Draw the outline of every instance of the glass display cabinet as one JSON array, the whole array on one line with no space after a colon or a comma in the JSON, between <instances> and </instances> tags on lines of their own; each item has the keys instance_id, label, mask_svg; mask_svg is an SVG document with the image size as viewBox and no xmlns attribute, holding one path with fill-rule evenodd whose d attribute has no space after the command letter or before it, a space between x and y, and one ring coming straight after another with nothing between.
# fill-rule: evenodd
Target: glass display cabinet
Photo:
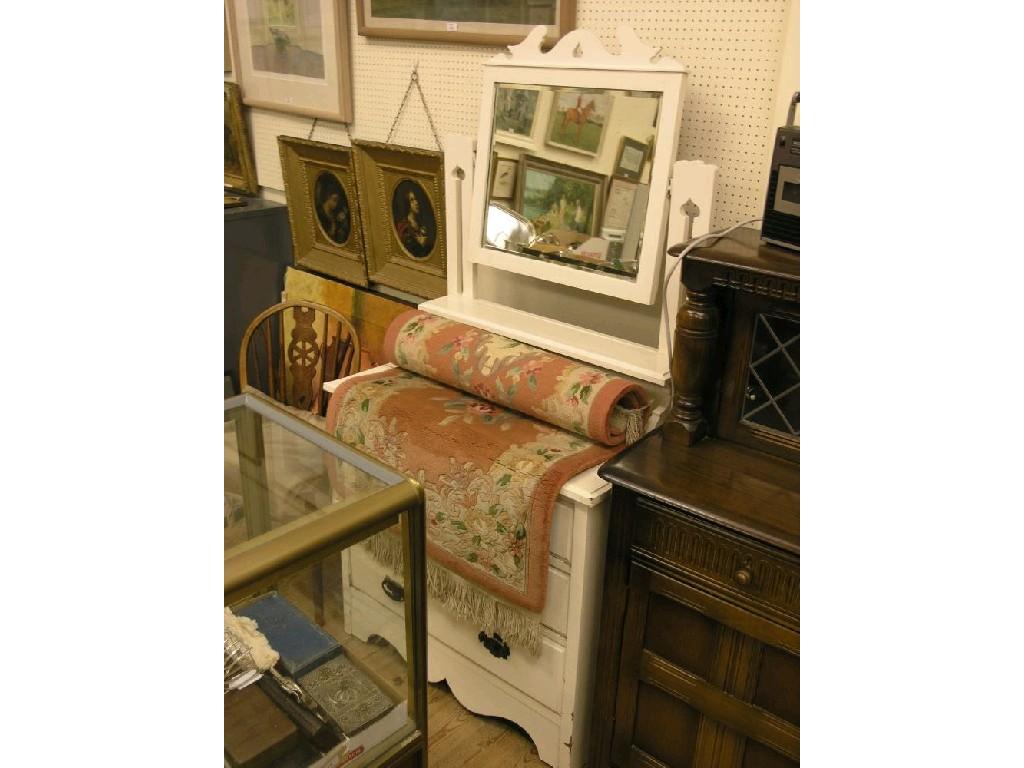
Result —
<instances>
[{"instance_id":1,"label":"glass display cabinet","mask_svg":"<svg viewBox=\"0 0 1024 768\"><path fill-rule=\"evenodd\" d=\"M283 767L421 768L426 765L426 623L424 511L422 487L354 450L260 394L251 391L225 401L225 549L224 572L225 646L224 763L232 768ZM404 650L372 634L367 643L349 635L350 609L342 600L341 553L383 530L397 538L404 561Z\"/></svg>"}]
</instances>

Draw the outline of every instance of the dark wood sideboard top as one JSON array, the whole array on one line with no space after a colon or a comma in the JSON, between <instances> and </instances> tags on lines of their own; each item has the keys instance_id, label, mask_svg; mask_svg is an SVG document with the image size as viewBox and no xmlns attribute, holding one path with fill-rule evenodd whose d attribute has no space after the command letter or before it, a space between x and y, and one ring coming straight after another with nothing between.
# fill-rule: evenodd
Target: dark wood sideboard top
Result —
<instances>
[{"instance_id":1,"label":"dark wood sideboard top","mask_svg":"<svg viewBox=\"0 0 1024 768\"><path fill-rule=\"evenodd\" d=\"M799 253L761 242L759 229L741 228L726 236L712 241L706 246L698 246L687 255L689 270L701 270L705 266L708 272L716 272L724 268L737 268L748 272L799 282L800 262ZM673 256L677 256L686 245L681 244L668 249Z\"/></svg>"},{"instance_id":2,"label":"dark wood sideboard top","mask_svg":"<svg viewBox=\"0 0 1024 768\"><path fill-rule=\"evenodd\" d=\"M679 444L659 429L606 463L599 471L600 476L611 482L675 507L682 507L703 518L799 556L799 465L737 444L719 440L707 439L689 447Z\"/></svg>"}]
</instances>

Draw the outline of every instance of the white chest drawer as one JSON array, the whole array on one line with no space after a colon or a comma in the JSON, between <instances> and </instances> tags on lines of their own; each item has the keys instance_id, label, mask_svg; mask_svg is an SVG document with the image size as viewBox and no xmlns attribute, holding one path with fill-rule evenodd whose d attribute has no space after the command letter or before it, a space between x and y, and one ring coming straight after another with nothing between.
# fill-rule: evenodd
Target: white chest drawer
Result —
<instances>
[{"instance_id":1,"label":"white chest drawer","mask_svg":"<svg viewBox=\"0 0 1024 768\"><path fill-rule=\"evenodd\" d=\"M479 638L480 628L458 619L429 597L427 625L430 642L440 642L549 708L557 709L561 693L561 686L551 684L562 679L565 662L564 640L558 635L544 631L540 655L534 656L525 650L512 648L508 658L493 656ZM402 602L391 599L381 586L386 577L400 586L400 580L392 575L359 546L348 550L347 576L350 585L346 597L346 609L352 611L359 628L357 635L377 634L385 638L405 657L403 622L404 606ZM562 604L567 610L568 592L568 577L552 569L558 578L553 583L564 586ZM549 588L549 606L552 593Z\"/></svg>"},{"instance_id":2,"label":"white chest drawer","mask_svg":"<svg viewBox=\"0 0 1024 768\"><path fill-rule=\"evenodd\" d=\"M401 577L392 574L390 570L379 564L361 547L352 547L351 552L351 584L398 615L404 610L401 601L395 601L387 595L386 579L403 586ZM569 575L549 566L547 592L545 605L541 615L541 623L559 635L565 635L568 615L569 593Z\"/></svg>"},{"instance_id":3,"label":"white chest drawer","mask_svg":"<svg viewBox=\"0 0 1024 768\"><path fill-rule=\"evenodd\" d=\"M564 644L557 637L542 636L540 654L535 656L521 649L512 648L508 658L502 658L492 655L479 638L479 630L454 618L449 612L432 601L428 600L428 631L432 639L443 643L470 661L541 703L545 707L557 711L560 707L566 655Z\"/></svg>"}]
</instances>

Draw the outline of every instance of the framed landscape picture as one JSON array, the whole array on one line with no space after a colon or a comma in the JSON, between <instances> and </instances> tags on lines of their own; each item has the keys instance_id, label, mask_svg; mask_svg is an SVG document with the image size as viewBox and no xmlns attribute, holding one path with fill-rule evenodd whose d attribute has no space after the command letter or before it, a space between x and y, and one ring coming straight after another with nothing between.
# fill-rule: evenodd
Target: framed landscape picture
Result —
<instances>
[{"instance_id":1,"label":"framed landscape picture","mask_svg":"<svg viewBox=\"0 0 1024 768\"><path fill-rule=\"evenodd\" d=\"M553 94L551 115L549 119L546 137L547 144L591 156L595 156L599 153L612 104L611 94L603 90L597 91L570 89L560 89Z\"/></svg>"},{"instance_id":2,"label":"framed landscape picture","mask_svg":"<svg viewBox=\"0 0 1024 768\"><path fill-rule=\"evenodd\" d=\"M605 201L606 176L527 155L522 158L515 202L516 211L531 221L539 234L554 230L571 230L580 234L593 235L599 231L601 214Z\"/></svg>"},{"instance_id":3,"label":"framed landscape picture","mask_svg":"<svg viewBox=\"0 0 1024 768\"><path fill-rule=\"evenodd\" d=\"M278 139L295 263L313 271L363 286L368 284L364 243L361 225L356 176L352 148L285 136Z\"/></svg>"},{"instance_id":4,"label":"framed landscape picture","mask_svg":"<svg viewBox=\"0 0 1024 768\"><path fill-rule=\"evenodd\" d=\"M494 135L495 141L529 147L535 146L537 129L539 124L538 115L540 104L541 90L535 87L507 85L498 85L495 91L494 116Z\"/></svg>"},{"instance_id":5,"label":"framed landscape picture","mask_svg":"<svg viewBox=\"0 0 1024 768\"><path fill-rule=\"evenodd\" d=\"M342 0L230 0L228 7L235 59L234 72L241 87L244 102L248 105L344 122L352 122L352 69L349 43L347 3Z\"/></svg>"},{"instance_id":6,"label":"framed landscape picture","mask_svg":"<svg viewBox=\"0 0 1024 768\"><path fill-rule=\"evenodd\" d=\"M504 0L455 0L451 2L437 2L433 0L356 0L358 33L362 36L502 45L520 43L536 25L546 26L545 46L550 46L575 26L576 0L534 0L515 2Z\"/></svg>"}]
</instances>

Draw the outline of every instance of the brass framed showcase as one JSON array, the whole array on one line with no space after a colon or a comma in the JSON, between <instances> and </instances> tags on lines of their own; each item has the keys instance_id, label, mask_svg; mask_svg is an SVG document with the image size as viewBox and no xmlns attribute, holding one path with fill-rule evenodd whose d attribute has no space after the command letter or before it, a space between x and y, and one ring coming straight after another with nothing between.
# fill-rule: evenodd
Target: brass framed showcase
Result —
<instances>
[{"instance_id":1,"label":"brass framed showcase","mask_svg":"<svg viewBox=\"0 0 1024 768\"><path fill-rule=\"evenodd\" d=\"M370 281L426 298L435 298L445 294L447 289L446 274L447 261L445 216L444 156L442 152L355 139L353 143L358 186L359 206L366 246L367 270Z\"/></svg>"},{"instance_id":2,"label":"brass framed showcase","mask_svg":"<svg viewBox=\"0 0 1024 768\"><path fill-rule=\"evenodd\" d=\"M365 248L352 148L286 136L279 136L278 141L296 265L364 287L368 285Z\"/></svg>"},{"instance_id":3,"label":"brass framed showcase","mask_svg":"<svg viewBox=\"0 0 1024 768\"><path fill-rule=\"evenodd\" d=\"M225 544L224 577L225 633L225 765L238 766L274 763L321 768L426 768L426 563L423 488L340 441L257 392L251 390L225 401ZM351 566L350 552L374 535L395 537L402 560L404 612L381 617L359 615L361 621L404 621L405 649L362 641L348 632L354 612L365 610L360 605L343 603L342 565ZM252 622L278 656L276 664L253 682L228 664L239 622Z\"/></svg>"}]
</instances>

